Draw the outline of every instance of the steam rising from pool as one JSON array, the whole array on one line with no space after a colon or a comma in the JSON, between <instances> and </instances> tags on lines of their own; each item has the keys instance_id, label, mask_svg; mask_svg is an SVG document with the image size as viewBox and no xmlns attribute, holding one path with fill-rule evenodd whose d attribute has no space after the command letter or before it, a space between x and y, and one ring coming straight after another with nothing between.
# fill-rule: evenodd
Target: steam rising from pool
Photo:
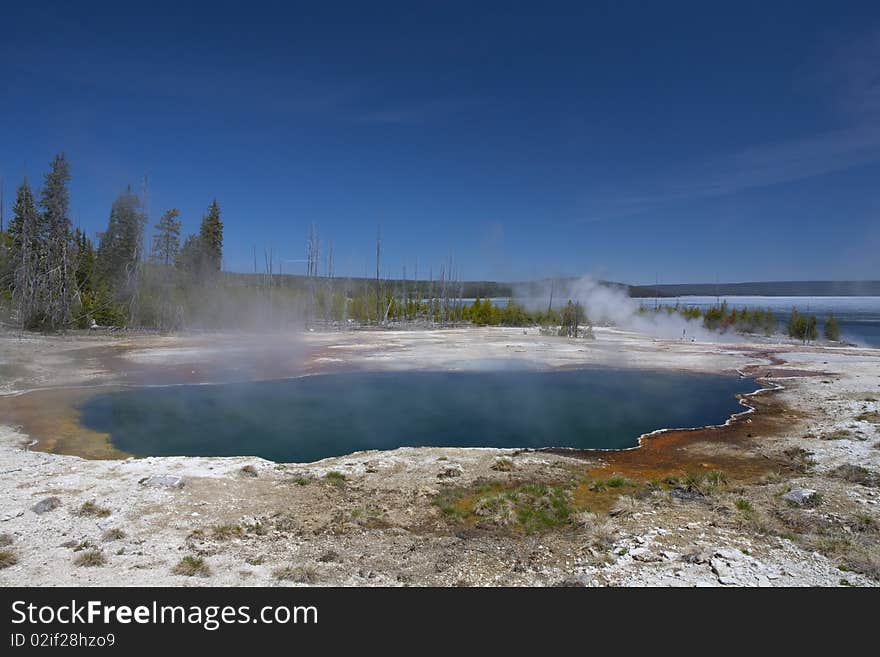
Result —
<instances>
[{"instance_id":1,"label":"steam rising from pool","mask_svg":"<svg viewBox=\"0 0 880 657\"><path fill-rule=\"evenodd\" d=\"M629 296L625 288L602 283L589 276L585 276L575 280L563 280L545 281L541 286L531 283L515 291L518 298L523 298L530 309L535 310L548 308L552 296L554 300L554 307L558 309L570 300L581 304L592 322L611 325L657 338L696 340L708 342L738 342L741 338L734 334L722 334L705 329L701 321L692 321L678 314L640 312L640 303Z\"/></svg>"}]
</instances>

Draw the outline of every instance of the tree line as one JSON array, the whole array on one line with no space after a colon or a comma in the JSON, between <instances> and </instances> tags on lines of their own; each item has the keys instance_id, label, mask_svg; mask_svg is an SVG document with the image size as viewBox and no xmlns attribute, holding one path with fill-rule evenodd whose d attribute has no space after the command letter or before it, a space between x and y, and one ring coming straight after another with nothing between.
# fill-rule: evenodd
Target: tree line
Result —
<instances>
[{"instance_id":1,"label":"tree line","mask_svg":"<svg viewBox=\"0 0 880 657\"><path fill-rule=\"evenodd\" d=\"M71 177L69 164L63 152L52 159L40 190L35 194L26 176L18 187L8 228L0 231L0 278L3 282L3 300L9 309L9 318L24 329L51 330L99 325L128 325L166 328L173 324L172 311L167 306L171 286L206 282L222 268L223 227L218 203L214 199L202 220L199 233L188 237L180 244L181 223L176 208L165 212L157 225L150 259L145 258L144 245L147 217L141 197L129 188L119 195L111 206L106 229L99 234L97 248L85 232L71 225L69 185Z\"/></svg>"},{"instance_id":2,"label":"tree line","mask_svg":"<svg viewBox=\"0 0 880 657\"><path fill-rule=\"evenodd\" d=\"M762 334L769 336L777 332L779 325L775 314L769 309L753 308L736 308L723 301L704 310L696 306L681 305L679 302L674 305L663 305L653 309L643 305L639 308L639 313L661 312L680 315L689 320L701 320L704 327L710 330L723 333L729 331L746 334ZM793 308L784 330L788 336L805 342L817 340L819 335L818 320L815 315L805 315L800 313ZM832 313L824 322L823 335L827 341L840 341L840 328L837 320Z\"/></svg>"},{"instance_id":3,"label":"tree line","mask_svg":"<svg viewBox=\"0 0 880 657\"><path fill-rule=\"evenodd\" d=\"M289 327L295 324L352 325L388 325L402 323L429 323L433 325L538 326L569 337L593 334L583 305L570 299L554 307L552 292L547 309L531 310L509 298L506 304L494 304L488 293L510 291L496 284L464 281L452 256L442 263L436 277L430 267L428 279L420 279L417 265L412 279L408 279L406 265L399 280L382 276L382 231L377 229L375 275L361 278L337 278L334 273L332 241L325 246L312 224L306 241L307 275L301 276L281 275L272 249L264 250L262 272L258 267L255 248L253 274L222 272L224 225L216 198L208 206L197 233L183 237L179 209L170 207L155 224L149 250L145 249L148 219L143 198L129 187L112 202L105 230L97 234L97 247L83 230L73 228L70 213L70 167L64 153L54 156L40 188L34 191L26 177L17 188L10 224L4 229L0 200L0 303L7 310L6 317L21 328L53 331L73 327L125 326L169 330L187 327ZM773 334L777 329L777 319L771 310L731 308L726 302L706 309L678 304L655 307L653 312L677 313L690 320L700 320L710 331ZM793 311L787 326L789 336L805 341L818 339L818 320ZM838 340L841 332L833 315L824 324L825 339ZM653 311L643 305L641 314Z\"/></svg>"}]
</instances>

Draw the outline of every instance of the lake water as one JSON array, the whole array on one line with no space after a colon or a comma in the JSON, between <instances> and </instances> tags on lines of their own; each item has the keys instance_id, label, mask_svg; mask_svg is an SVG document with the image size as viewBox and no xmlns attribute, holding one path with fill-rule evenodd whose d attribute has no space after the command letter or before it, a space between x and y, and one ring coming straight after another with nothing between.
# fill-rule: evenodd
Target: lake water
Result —
<instances>
[{"instance_id":1,"label":"lake water","mask_svg":"<svg viewBox=\"0 0 880 657\"><path fill-rule=\"evenodd\" d=\"M779 319L780 330L784 331L792 309L796 309L799 313L816 315L819 323L820 336L825 319L831 314L836 317L841 329L841 339L863 346L880 347L880 297L875 296L859 297L850 296L842 297L809 297L793 296L789 297L777 296L770 297L756 296L721 296L720 301L726 301L730 307L771 309ZM704 309L716 304L719 298L712 296L682 296L674 298L659 298L659 304L672 305L678 302L684 305L697 306ZM653 308L654 299L635 299Z\"/></svg>"},{"instance_id":2,"label":"lake water","mask_svg":"<svg viewBox=\"0 0 880 657\"><path fill-rule=\"evenodd\" d=\"M254 455L281 462L307 462L367 449L393 449L401 446L626 448L635 446L640 435L662 428L681 428L723 423L731 414L745 410L734 395L759 389L753 380L729 376L594 368L551 372L539 371L343 373L274 381L129 389L95 396L81 407L81 422L93 430L109 433L115 447L137 456L170 455L213 456Z\"/></svg>"}]
</instances>

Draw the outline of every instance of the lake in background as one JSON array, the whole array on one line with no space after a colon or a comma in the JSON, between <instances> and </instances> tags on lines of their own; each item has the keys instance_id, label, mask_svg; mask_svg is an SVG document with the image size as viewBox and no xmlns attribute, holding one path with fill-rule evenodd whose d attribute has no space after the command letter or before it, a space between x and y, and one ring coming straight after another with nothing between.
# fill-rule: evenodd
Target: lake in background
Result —
<instances>
[{"instance_id":1,"label":"lake in background","mask_svg":"<svg viewBox=\"0 0 880 657\"><path fill-rule=\"evenodd\" d=\"M851 296L838 297L768 296L682 296L658 298L660 305L673 305L677 302L683 305L696 306L705 309L725 300L730 307L743 308L759 308L772 310L778 318L780 331L785 331L790 313L793 308L803 314L816 315L819 322L820 337L825 320L831 313L836 317L840 326L842 340L863 346L880 347L880 297L874 296L861 297ZM652 308L655 301L654 297L634 299Z\"/></svg>"}]
</instances>

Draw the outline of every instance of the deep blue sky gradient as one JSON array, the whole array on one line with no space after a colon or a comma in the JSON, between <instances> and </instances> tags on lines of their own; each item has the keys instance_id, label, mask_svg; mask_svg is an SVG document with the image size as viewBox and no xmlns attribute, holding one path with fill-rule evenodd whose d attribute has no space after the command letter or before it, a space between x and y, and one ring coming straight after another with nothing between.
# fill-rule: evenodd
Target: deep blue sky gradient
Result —
<instances>
[{"instance_id":1,"label":"deep blue sky gradient","mask_svg":"<svg viewBox=\"0 0 880 657\"><path fill-rule=\"evenodd\" d=\"M65 150L72 164L73 220L92 234L104 227L115 194L148 176L151 222L170 206L180 208L186 231L194 231L210 200L218 197L226 227L225 267L250 271L253 253L271 245L287 271L303 271L308 224L315 222L324 241L333 241L338 274L361 275L372 266L377 223L383 227L385 273L395 276L418 257L421 275L453 254L464 278L519 279L543 275L588 273L625 282L667 282L880 278L880 6L877 2L585 3L380 3L54 3L34 1L4 7L0 51L0 166L9 214L15 187L23 175L39 183L54 152Z\"/></svg>"}]
</instances>

